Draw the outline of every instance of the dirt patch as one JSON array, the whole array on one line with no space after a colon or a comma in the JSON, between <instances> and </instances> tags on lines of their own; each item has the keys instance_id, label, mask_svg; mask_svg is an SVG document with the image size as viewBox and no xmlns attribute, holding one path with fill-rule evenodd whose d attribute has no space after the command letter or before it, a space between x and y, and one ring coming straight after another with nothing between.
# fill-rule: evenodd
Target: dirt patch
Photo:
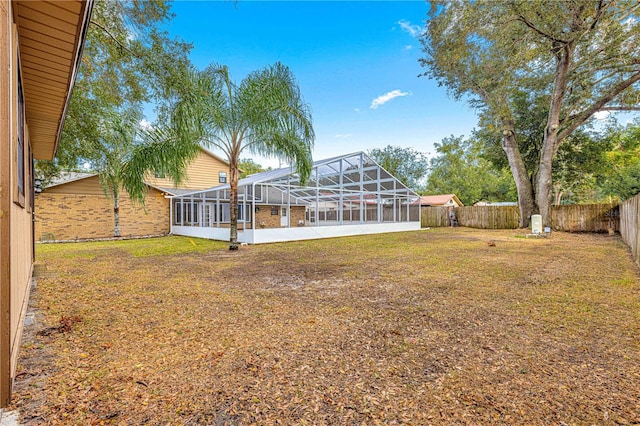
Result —
<instances>
[{"instance_id":1,"label":"dirt patch","mask_svg":"<svg viewBox=\"0 0 640 426\"><path fill-rule=\"evenodd\" d=\"M630 424L640 422L640 288L637 271L625 247L614 237L557 233L546 239L516 238L518 231L485 231L457 228L249 247L231 255L225 250L144 257L112 253L103 244L100 255L83 257L82 265L65 251L38 256L56 274L41 279L31 305L38 311L36 328L26 328L13 403L27 424L551 424ZM80 318L61 333L62 318ZM135 250L145 253L139 241Z\"/></svg>"}]
</instances>

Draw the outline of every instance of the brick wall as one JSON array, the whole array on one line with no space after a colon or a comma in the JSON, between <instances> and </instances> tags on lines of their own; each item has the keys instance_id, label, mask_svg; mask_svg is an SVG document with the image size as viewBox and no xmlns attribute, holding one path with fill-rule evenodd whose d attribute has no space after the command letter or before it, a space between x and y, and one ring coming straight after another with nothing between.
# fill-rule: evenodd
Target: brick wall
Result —
<instances>
[{"instance_id":1,"label":"brick wall","mask_svg":"<svg viewBox=\"0 0 640 426\"><path fill-rule=\"evenodd\" d=\"M281 206L259 205L260 210L255 213L256 229L267 228L281 228ZM305 220L305 206L291 206L290 211L290 223L292 227L298 226L298 222ZM278 215L271 215L272 206L278 209ZM265 223L264 228L259 224Z\"/></svg>"},{"instance_id":2,"label":"brick wall","mask_svg":"<svg viewBox=\"0 0 640 426\"><path fill-rule=\"evenodd\" d=\"M114 224L112 200L102 195L87 195L48 193L46 191L36 196L35 225L35 237L37 241L48 240L65 240L113 237ZM164 198L160 192L151 190L146 199L146 211L140 206L134 205L126 195L120 198L120 224L122 237L166 234L170 231L169 208L169 200Z\"/></svg>"}]
</instances>

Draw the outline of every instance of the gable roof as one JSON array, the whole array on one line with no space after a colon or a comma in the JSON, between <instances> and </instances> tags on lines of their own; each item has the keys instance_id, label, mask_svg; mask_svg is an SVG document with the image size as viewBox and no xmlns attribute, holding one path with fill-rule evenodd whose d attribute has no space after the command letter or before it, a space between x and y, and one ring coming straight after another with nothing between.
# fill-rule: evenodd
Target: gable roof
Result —
<instances>
[{"instance_id":1,"label":"gable roof","mask_svg":"<svg viewBox=\"0 0 640 426\"><path fill-rule=\"evenodd\" d=\"M66 172L61 172L60 176L53 179L45 188L49 188L65 184L84 179L96 176L98 175L95 173L70 172L64 171Z\"/></svg>"},{"instance_id":2,"label":"gable roof","mask_svg":"<svg viewBox=\"0 0 640 426\"><path fill-rule=\"evenodd\" d=\"M421 196L419 200L421 206L441 206L446 204L453 199L459 206L463 206L463 204L458 198L455 194L441 194L439 195L433 195Z\"/></svg>"}]
</instances>

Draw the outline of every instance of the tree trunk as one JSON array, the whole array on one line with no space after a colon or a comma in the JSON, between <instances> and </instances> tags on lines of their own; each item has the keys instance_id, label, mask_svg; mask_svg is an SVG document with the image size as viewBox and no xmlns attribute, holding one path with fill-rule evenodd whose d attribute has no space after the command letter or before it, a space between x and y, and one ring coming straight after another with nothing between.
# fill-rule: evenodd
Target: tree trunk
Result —
<instances>
[{"instance_id":1,"label":"tree trunk","mask_svg":"<svg viewBox=\"0 0 640 426\"><path fill-rule=\"evenodd\" d=\"M239 176L238 163L238 156L231 156L229 173L230 177L230 239L229 250L238 250L238 239L237 241L238 233L238 180Z\"/></svg>"},{"instance_id":2,"label":"tree trunk","mask_svg":"<svg viewBox=\"0 0 640 426\"><path fill-rule=\"evenodd\" d=\"M548 134L545 139L540 157L539 168L536 184L536 203L539 209L539 212L542 217L543 226L549 226L550 224L552 173L552 164L555 153L554 147L556 139L555 134L549 138Z\"/></svg>"},{"instance_id":3,"label":"tree trunk","mask_svg":"<svg viewBox=\"0 0 640 426\"><path fill-rule=\"evenodd\" d=\"M113 191L113 200L114 222L114 237L120 237L121 235L120 225L119 214L119 195L117 191Z\"/></svg>"},{"instance_id":4,"label":"tree trunk","mask_svg":"<svg viewBox=\"0 0 640 426\"><path fill-rule=\"evenodd\" d=\"M562 45L558 43L555 47L556 66L554 84L549 111L539 163L539 170L536 183L536 200L542 220L544 226L551 226L551 198L552 176L552 164L561 140L558 136L560 125L560 121L561 109L565 96L567 84L567 77L572 60L573 55L574 43L570 42Z\"/></svg>"},{"instance_id":5,"label":"tree trunk","mask_svg":"<svg viewBox=\"0 0 640 426\"><path fill-rule=\"evenodd\" d=\"M561 203L562 199L564 195L564 192L560 186L554 184L553 187L553 196L554 202L553 204L558 207Z\"/></svg>"},{"instance_id":6,"label":"tree trunk","mask_svg":"<svg viewBox=\"0 0 640 426\"><path fill-rule=\"evenodd\" d=\"M515 127L513 121L507 119L503 119L503 132L502 147L507 156L516 186L518 194L518 201L520 213L520 219L519 226L526 229L529 225L531 215L535 213L536 207L534 199L533 187L529 179L527 171L518 146L515 134Z\"/></svg>"}]
</instances>

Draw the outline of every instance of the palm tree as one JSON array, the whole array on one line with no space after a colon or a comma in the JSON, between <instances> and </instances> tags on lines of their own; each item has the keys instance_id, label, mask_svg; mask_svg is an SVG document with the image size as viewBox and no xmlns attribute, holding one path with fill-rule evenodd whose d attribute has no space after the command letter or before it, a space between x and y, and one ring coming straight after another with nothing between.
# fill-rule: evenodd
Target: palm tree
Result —
<instances>
[{"instance_id":1,"label":"palm tree","mask_svg":"<svg viewBox=\"0 0 640 426\"><path fill-rule=\"evenodd\" d=\"M243 152L282 159L293 164L303 183L310 176L312 164L311 152L315 138L309 106L304 102L297 83L290 69L279 62L271 66L251 73L238 85L231 80L227 66L211 65L202 71L191 70L188 74L174 107L170 127L154 131L147 136L148 142L138 147L128 164L127 190L134 199L141 200L142 188L141 177L149 170L160 168L169 176L179 180L182 176L181 167L194 156L200 144L221 151L229 162L230 206L230 250L238 250L237 235L239 162Z\"/></svg>"},{"instance_id":2,"label":"palm tree","mask_svg":"<svg viewBox=\"0 0 640 426\"><path fill-rule=\"evenodd\" d=\"M120 194L124 185L123 166L132 149L136 142L136 135L139 128L139 122L142 116L139 109L131 107L123 110L104 113L100 122L97 126L100 136L96 139L89 141L90 146L87 156L93 169L99 176L100 184L106 196L113 201L114 226L114 237L121 237L119 212L120 202Z\"/></svg>"}]
</instances>

